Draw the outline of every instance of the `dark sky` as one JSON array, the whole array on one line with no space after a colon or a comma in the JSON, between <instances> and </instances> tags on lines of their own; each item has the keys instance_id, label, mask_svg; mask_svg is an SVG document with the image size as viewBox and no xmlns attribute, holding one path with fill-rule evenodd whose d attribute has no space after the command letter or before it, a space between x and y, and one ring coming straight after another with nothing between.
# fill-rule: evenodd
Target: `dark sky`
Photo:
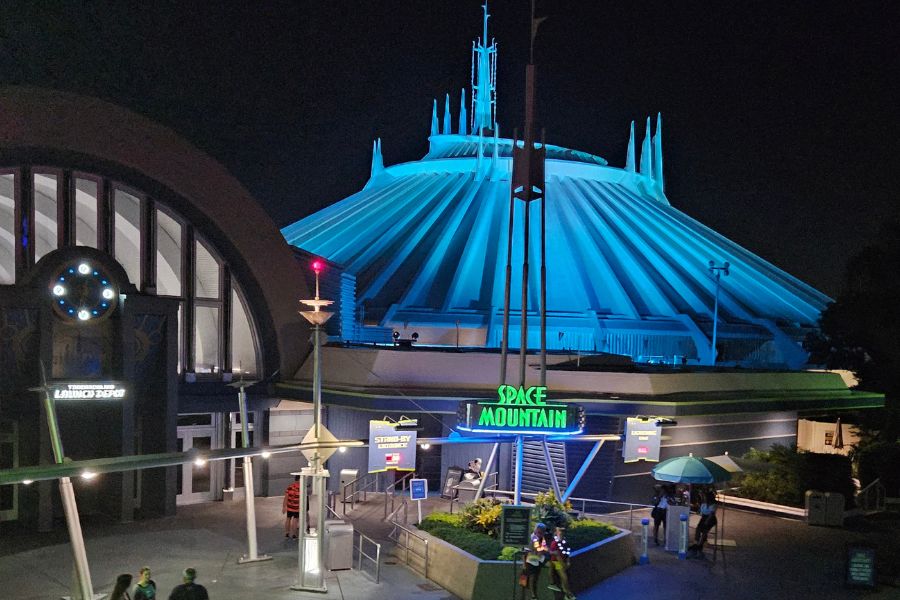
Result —
<instances>
[{"instance_id":1,"label":"dark sky","mask_svg":"<svg viewBox=\"0 0 900 600\"><path fill-rule=\"evenodd\" d=\"M624 164L629 121L662 111L667 194L674 206L829 294L838 292L846 259L872 238L883 220L900 216L895 187L900 168L897 22L900 10L894 2L574 2L539 0L537 13L547 15L535 47L539 73L540 116L550 142L599 154L618 167ZM460 88L469 85L471 41L482 29L478 0L334 1L316 2L156 2L64 3L4 2L0 7L0 83L44 86L105 98L168 125L222 162L256 196L280 227L358 190L367 178L373 136L382 136L386 164L415 160L425 153L432 99L451 90L455 115ZM522 73L527 56L529 2L493 1L491 31L499 43L498 120L505 134L522 122Z\"/></svg>"}]
</instances>

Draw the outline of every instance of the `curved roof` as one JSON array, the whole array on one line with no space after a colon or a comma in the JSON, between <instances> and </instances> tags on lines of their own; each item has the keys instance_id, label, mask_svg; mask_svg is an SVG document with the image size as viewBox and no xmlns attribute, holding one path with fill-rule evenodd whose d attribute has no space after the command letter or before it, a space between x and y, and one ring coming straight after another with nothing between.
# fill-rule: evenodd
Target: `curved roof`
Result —
<instances>
[{"instance_id":1,"label":"curved roof","mask_svg":"<svg viewBox=\"0 0 900 600\"><path fill-rule=\"evenodd\" d=\"M65 160L68 165L125 178L129 182L161 197L194 223L226 254L226 258L239 275L248 295L264 303L253 311L264 327L261 333L269 339L260 340L269 363L291 373L298 366L307 352L303 324L296 314L296 300L307 295L300 269L274 223L252 196L223 166L169 129L126 109L101 100L53 90L28 87L0 87L0 157L13 162L25 155L35 160Z\"/></svg>"}]
</instances>

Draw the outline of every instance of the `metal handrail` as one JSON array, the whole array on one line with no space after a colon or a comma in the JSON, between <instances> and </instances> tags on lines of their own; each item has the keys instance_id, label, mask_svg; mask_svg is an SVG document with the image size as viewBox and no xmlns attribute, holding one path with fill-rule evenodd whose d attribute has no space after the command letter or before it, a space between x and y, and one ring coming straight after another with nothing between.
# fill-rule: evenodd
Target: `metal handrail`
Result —
<instances>
[{"instance_id":1,"label":"metal handrail","mask_svg":"<svg viewBox=\"0 0 900 600\"><path fill-rule=\"evenodd\" d=\"M881 511L885 510L886 504L886 491L885 487L881 482L879 477L866 486L859 490L856 496L859 507L866 512L871 511ZM874 505L871 501L874 494Z\"/></svg>"},{"instance_id":2,"label":"metal handrail","mask_svg":"<svg viewBox=\"0 0 900 600\"><path fill-rule=\"evenodd\" d=\"M486 479L493 477L494 482L490 484L486 484L482 489L482 497L484 497L488 491L495 492L499 486L499 472L494 472L486 475ZM459 487L462 483L462 481L450 487L457 492L449 499L449 510L450 514L453 514L453 504L459 504L458 492Z\"/></svg>"},{"instance_id":3,"label":"metal handrail","mask_svg":"<svg viewBox=\"0 0 900 600\"><path fill-rule=\"evenodd\" d=\"M387 521L389 516L395 512L395 501L397 485L400 484L403 498L403 502L405 502L407 484L410 479L415 477L415 472L409 472L399 479L395 479L392 483L384 488L384 511L383 520ZM390 498L390 512L388 509L388 504Z\"/></svg>"},{"instance_id":4,"label":"metal handrail","mask_svg":"<svg viewBox=\"0 0 900 600\"><path fill-rule=\"evenodd\" d=\"M410 552L412 548L410 541L412 539L418 540L424 548L424 553L412 552L413 556L422 560L422 576L427 579L428 575L428 540L413 531L394 521L392 521L394 528L389 535L389 538L396 542L397 546L405 551L404 560L405 564L412 569L417 569L414 565L409 562ZM405 542L400 539L405 536Z\"/></svg>"},{"instance_id":5,"label":"metal handrail","mask_svg":"<svg viewBox=\"0 0 900 600\"><path fill-rule=\"evenodd\" d=\"M371 474L367 473L344 485L341 494L343 507L341 512L346 516L346 508L349 501L351 512L355 507L357 497L362 494L363 502L367 500L367 494L370 486L373 486L372 492L377 491L378 474ZM348 488L353 489L352 493L347 493ZM364 480L368 480L364 485L359 483Z\"/></svg>"},{"instance_id":6,"label":"metal handrail","mask_svg":"<svg viewBox=\"0 0 900 600\"><path fill-rule=\"evenodd\" d=\"M380 583L381 547L380 543L376 542L371 538L360 532L354 529L354 535L358 536L358 543L354 539L354 550L357 555L357 570L363 573L363 560L364 558L374 563L375 571L374 579L376 583ZM375 547L375 557L371 556L364 551L364 542L367 542Z\"/></svg>"}]
</instances>

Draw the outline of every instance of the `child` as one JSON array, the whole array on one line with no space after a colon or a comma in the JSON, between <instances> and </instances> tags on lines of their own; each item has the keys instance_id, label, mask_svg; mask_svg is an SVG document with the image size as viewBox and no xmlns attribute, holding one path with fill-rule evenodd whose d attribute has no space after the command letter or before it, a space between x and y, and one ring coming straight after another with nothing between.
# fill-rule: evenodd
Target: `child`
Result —
<instances>
[{"instance_id":1,"label":"child","mask_svg":"<svg viewBox=\"0 0 900 600\"><path fill-rule=\"evenodd\" d=\"M547 588L553 591L561 591L565 593L566 600L575 600L575 597L570 588L567 572L570 565L570 557L571 551L565 538L565 529L562 527L556 527L554 536L549 548L550 556L551 577L554 582Z\"/></svg>"}]
</instances>

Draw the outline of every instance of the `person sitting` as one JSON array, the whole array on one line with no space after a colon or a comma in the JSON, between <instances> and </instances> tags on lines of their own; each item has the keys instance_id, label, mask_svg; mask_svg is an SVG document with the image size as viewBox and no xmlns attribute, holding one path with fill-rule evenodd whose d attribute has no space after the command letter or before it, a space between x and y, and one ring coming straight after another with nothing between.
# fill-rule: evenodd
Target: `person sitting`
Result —
<instances>
[{"instance_id":1,"label":"person sitting","mask_svg":"<svg viewBox=\"0 0 900 600\"><path fill-rule=\"evenodd\" d=\"M707 541L709 532L717 523L716 511L717 507L716 498L716 491L713 489L707 491L701 504L699 510L701 518L695 530L695 543L688 550L691 556L699 558L703 558L703 547Z\"/></svg>"}]
</instances>

